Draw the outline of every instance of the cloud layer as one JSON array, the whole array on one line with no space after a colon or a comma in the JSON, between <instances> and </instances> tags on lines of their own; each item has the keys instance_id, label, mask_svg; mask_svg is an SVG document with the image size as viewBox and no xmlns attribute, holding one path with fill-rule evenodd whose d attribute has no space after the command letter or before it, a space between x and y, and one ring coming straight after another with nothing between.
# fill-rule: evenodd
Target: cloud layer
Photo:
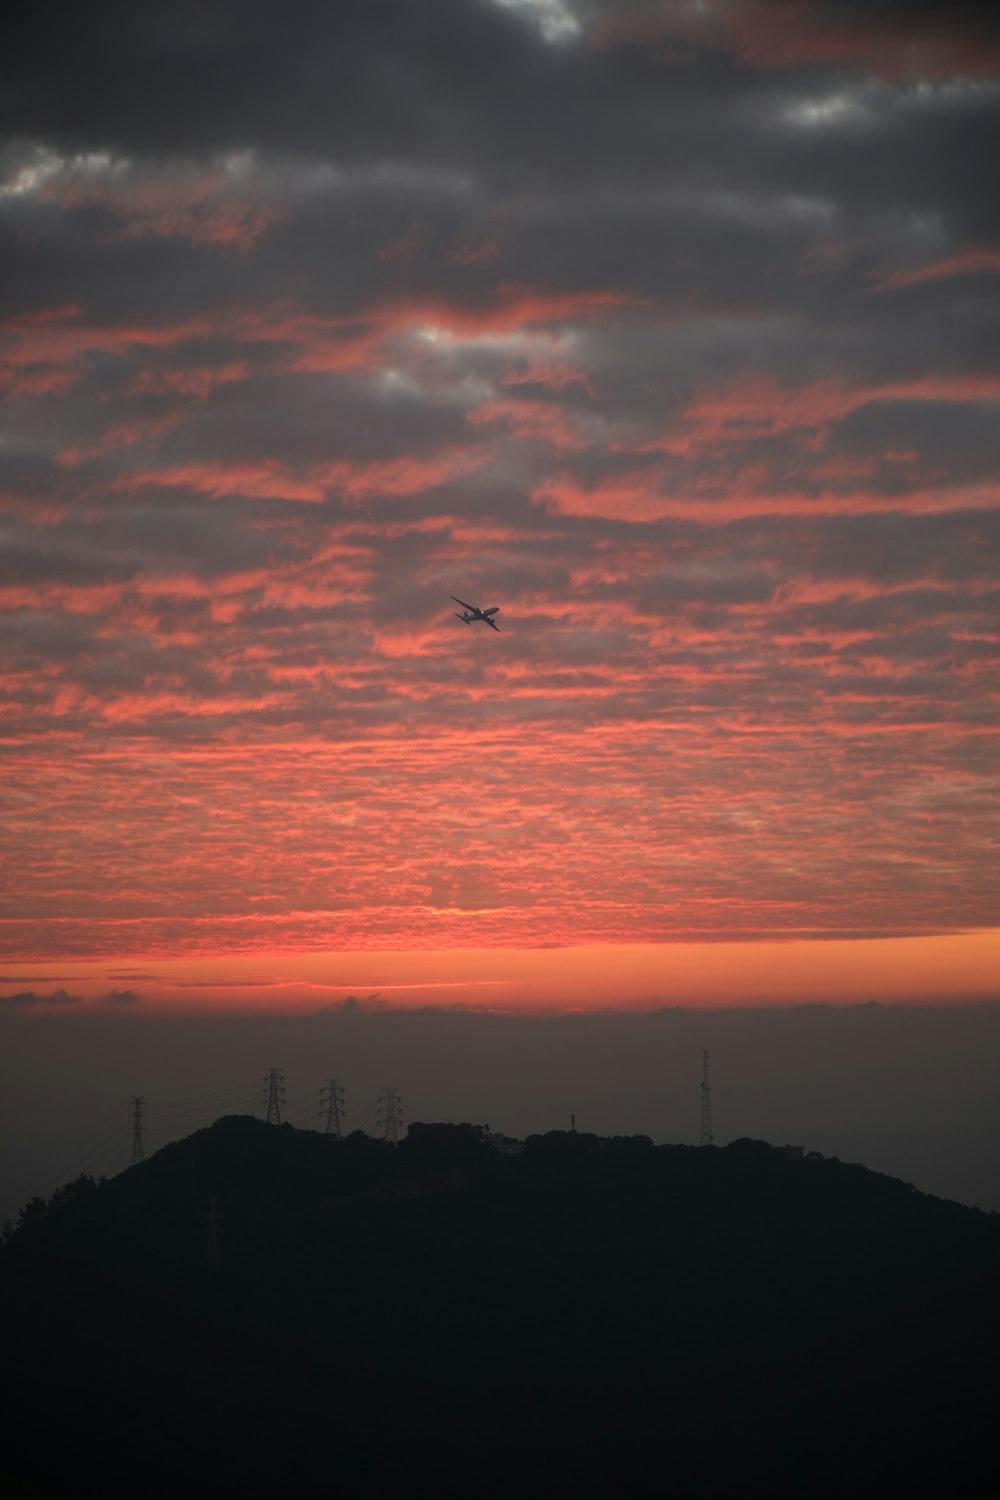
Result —
<instances>
[{"instance_id":1,"label":"cloud layer","mask_svg":"<svg viewBox=\"0 0 1000 1500\"><path fill-rule=\"evenodd\" d=\"M996 923L1000 223L991 183L1000 119L1000 30L965 6L713 0L632 6L514 0L364 0L323 10L291 4L38 8L24 12L0 62L0 389L0 702L6 871L2 951L32 957L659 941L734 932L940 932ZM501 635L457 627L449 594L500 607Z\"/></svg>"}]
</instances>

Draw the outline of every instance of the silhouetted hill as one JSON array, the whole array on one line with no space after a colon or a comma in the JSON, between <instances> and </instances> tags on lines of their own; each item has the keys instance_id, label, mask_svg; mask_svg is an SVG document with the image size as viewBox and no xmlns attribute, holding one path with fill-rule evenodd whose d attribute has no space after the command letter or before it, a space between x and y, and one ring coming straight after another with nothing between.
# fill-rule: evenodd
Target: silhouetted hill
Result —
<instances>
[{"instance_id":1,"label":"silhouetted hill","mask_svg":"<svg viewBox=\"0 0 1000 1500\"><path fill-rule=\"evenodd\" d=\"M529 1138L520 1155L501 1155L476 1127L415 1125L397 1149L357 1133L342 1142L234 1116L173 1145L114 1181L65 1190L51 1206L35 1205L3 1254L2 1311L24 1372L99 1366L118 1422L160 1451L164 1418L177 1439L160 1454L161 1471L222 1441L230 1464L250 1478L279 1456L238 1452L246 1422L284 1431L276 1482L295 1468L304 1481L333 1461L360 1477L411 1477L422 1464L430 1493L545 1493L524 1485L524 1464L540 1477L640 1494L659 1465L676 1478L679 1494L862 1493L886 1467L898 1478L917 1452L905 1434L935 1393L929 1424L947 1409L962 1431L967 1470L986 1435L995 1386L1000 1221L858 1167L816 1158L793 1159L761 1142L739 1141L724 1149L654 1147L649 1140L556 1133ZM954 1435L924 1426L919 1473L945 1465ZM209 1199L217 1203L219 1265L207 1263ZM25 1417L47 1410L47 1400L27 1385ZM47 1453L48 1479L57 1494L66 1474ZM75 1399L94 1418L92 1388Z\"/></svg>"}]
</instances>

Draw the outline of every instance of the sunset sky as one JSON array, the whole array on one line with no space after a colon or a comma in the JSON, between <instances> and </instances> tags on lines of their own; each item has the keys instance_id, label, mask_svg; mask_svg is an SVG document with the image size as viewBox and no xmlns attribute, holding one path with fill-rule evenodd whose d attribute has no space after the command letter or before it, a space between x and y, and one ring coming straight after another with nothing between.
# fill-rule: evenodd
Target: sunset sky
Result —
<instances>
[{"instance_id":1,"label":"sunset sky","mask_svg":"<svg viewBox=\"0 0 1000 1500\"><path fill-rule=\"evenodd\" d=\"M1000 999L998 552L1000 548L1000 27L982 7L897 0L361 0L21 6L0 54L0 771L2 878L0 1007L21 1015L72 1007L315 1012L330 1006L468 1007L512 1011ZM455 620L450 595L499 608L499 634Z\"/></svg>"}]
</instances>

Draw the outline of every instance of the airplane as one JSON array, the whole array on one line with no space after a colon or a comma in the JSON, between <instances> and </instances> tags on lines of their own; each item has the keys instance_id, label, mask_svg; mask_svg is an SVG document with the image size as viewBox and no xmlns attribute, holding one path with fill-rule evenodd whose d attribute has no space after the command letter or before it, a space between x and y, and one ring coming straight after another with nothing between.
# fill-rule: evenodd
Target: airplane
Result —
<instances>
[{"instance_id":1,"label":"airplane","mask_svg":"<svg viewBox=\"0 0 1000 1500\"><path fill-rule=\"evenodd\" d=\"M492 617L499 611L498 605L484 610L468 604L454 596L449 596L456 602L462 605L464 613L460 614L456 612L456 617L464 621L467 625L479 620L483 621L495 630L500 631Z\"/></svg>"}]
</instances>

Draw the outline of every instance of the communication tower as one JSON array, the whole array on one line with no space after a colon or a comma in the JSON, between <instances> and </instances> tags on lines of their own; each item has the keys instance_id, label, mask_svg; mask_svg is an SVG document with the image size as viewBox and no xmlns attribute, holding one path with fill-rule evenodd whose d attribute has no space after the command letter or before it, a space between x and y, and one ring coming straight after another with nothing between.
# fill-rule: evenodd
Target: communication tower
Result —
<instances>
[{"instance_id":1,"label":"communication tower","mask_svg":"<svg viewBox=\"0 0 1000 1500\"><path fill-rule=\"evenodd\" d=\"M377 1117L382 1129L382 1139L394 1145L398 1144L402 1122L401 1109L401 1095L396 1089L388 1088L380 1095Z\"/></svg>"},{"instance_id":2,"label":"communication tower","mask_svg":"<svg viewBox=\"0 0 1000 1500\"><path fill-rule=\"evenodd\" d=\"M269 1071L269 1076L265 1081L268 1086L268 1093L266 1119L267 1124L281 1125L280 1107L285 1101L283 1072L278 1068L272 1067Z\"/></svg>"},{"instance_id":3,"label":"communication tower","mask_svg":"<svg viewBox=\"0 0 1000 1500\"><path fill-rule=\"evenodd\" d=\"M701 1089L701 1115L700 1146L710 1146L714 1145L711 1108L711 1091L709 1071L709 1054L706 1049L703 1053L703 1063Z\"/></svg>"},{"instance_id":4,"label":"communication tower","mask_svg":"<svg viewBox=\"0 0 1000 1500\"><path fill-rule=\"evenodd\" d=\"M325 1134L338 1139L342 1139L342 1116L346 1113L343 1087L338 1079L329 1079L321 1090L321 1106L320 1115L326 1119Z\"/></svg>"},{"instance_id":5,"label":"communication tower","mask_svg":"<svg viewBox=\"0 0 1000 1500\"><path fill-rule=\"evenodd\" d=\"M143 1134L145 1127L145 1106L143 1096L133 1096L130 1101L132 1134L131 1139L131 1154L130 1165L134 1166L144 1160Z\"/></svg>"}]
</instances>

